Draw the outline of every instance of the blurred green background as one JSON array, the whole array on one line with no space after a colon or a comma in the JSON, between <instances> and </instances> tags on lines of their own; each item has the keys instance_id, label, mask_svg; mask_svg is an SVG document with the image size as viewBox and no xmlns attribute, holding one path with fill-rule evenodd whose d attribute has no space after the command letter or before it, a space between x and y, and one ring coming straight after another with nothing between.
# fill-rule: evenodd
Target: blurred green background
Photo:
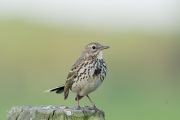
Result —
<instances>
[{"instance_id":1,"label":"blurred green background","mask_svg":"<svg viewBox=\"0 0 180 120\"><path fill-rule=\"evenodd\" d=\"M110 49L104 51L104 58L108 67L108 73L102 85L94 92L89 95L96 106L104 111L107 120L180 120L180 37L179 30L175 28L173 29L163 29L155 32L151 30L133 29L124 30L120 29L111 30L83 28L81 26L71 27L71 25L67 26L58 26L56 27L43 22L15 17L8 18L3 16L0 20L0 119L4 120L10 109L14 106L33 106L40 105L45 106L49 105L58 106L62 105L73 106L77 106L77 102L74 100L75 94L70 92L68 99L64 100L62 95L58 95L54 93L42 93L44 91L62 84L66 81L67 75L71 67L80 55L84 46L91 42L98 42L103 45L110 46ZM92 106L89 100L86 97L79 101L81 106Z\"/></svg>"}]
</instances>

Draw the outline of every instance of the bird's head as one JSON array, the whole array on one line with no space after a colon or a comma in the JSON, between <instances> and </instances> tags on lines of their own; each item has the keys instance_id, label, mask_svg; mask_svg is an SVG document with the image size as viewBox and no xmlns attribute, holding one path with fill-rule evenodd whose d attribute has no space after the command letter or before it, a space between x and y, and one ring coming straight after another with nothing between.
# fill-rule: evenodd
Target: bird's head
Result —
<instances>
[{"instance_id":1,"label":"bird's head","mask_svg":"<svg viewBox=\"0 0 180 120\"><path fill-rule=\"evenodd\" d=\"M81 54L81 56L87 57L91 56L95 56L94 55L100 58L101 59L102 59L103 51L103 50L111 47L107 46L104 46L99 43L95 42L91 42L93 43L88 43L90 44L86 45Z\"/></svg>"}]
</instances>

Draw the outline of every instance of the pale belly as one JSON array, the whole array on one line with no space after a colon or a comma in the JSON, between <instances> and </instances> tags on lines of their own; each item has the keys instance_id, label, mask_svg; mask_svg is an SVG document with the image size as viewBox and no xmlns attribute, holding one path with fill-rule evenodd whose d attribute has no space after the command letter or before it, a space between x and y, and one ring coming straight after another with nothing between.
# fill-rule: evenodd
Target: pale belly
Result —
<instances>
[{"instance_id":1,"label":"pale belly","mask_svg":"<svg viewBox=\"0 0 180 120\"><path fill-rule=\"evenodd\" d=\"M102 83L101 80L96 79L92 79L91 78L87 79L84 79L80 81L76 82L78 83L73 84L72 89L73 87L75 88L71 90L76 93L77 93L81 96L85 96L97 89L101 84Z\"/></svg>"},{"instance_id":2,"label":"pale belly","mask_svg":"<svg viewBox=\"0 0 180 120\"><path fill-rule=\"evenodd\" d=\"M94 76L94 73L96 69L92 67L90 66L92 65L87 65L86 67L87 69L85 74L81 75L78 79L77 81L76 79L72 86L72 92L79 94L81 96L85 96L97 89L101 84L103 81L105 77L105 74L102 74L104 72L106 72L105 68L102 68L101 73L101 74L100 74L96 76ZM84 70L83 68L82 72L81 70L80 72L81 74ZM88 72L88 67L91 68Z\"/></svg>"}]
</instances>

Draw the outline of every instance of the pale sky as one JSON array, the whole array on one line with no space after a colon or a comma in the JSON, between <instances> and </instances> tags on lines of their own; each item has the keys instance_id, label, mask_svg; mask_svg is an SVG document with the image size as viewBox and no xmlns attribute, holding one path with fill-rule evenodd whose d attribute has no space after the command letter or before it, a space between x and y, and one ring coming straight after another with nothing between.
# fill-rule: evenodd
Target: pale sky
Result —
<instances>
[{"instance_id":1,"label":"pale sky","mask_svg":"<svg viewBox=\"0 0 180 120\"><path fill-rule=\"evenodd\" d=\"M71 25L87 27L92 28L99 28L99 27L107 29L111 28L124 29L131 29L135 28L144 29L168 29L175 28L179 27L180 23L180 0L68 0L11 0L0 0L0 20L9 17L15 17L24 18L30 20L36 20L45 22L49 24L56 25L60 25L64 24Z\"/></svg>"}]
</instances>

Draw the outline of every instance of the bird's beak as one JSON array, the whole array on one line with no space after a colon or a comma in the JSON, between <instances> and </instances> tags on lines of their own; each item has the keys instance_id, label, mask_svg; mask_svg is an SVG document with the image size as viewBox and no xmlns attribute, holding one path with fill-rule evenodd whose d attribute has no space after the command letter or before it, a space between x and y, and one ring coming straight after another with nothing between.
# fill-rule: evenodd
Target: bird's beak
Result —
<instances>
[{"instance_id":1,"label":"bird's beak","mask_svg":"<svg viewBox=\"0 0 180 120\"><path fill-rule=\"evenodd\" d=\"M100 48L101 50L111 48L108 46L103 46Z\"/></svg>"}]
</instances>

